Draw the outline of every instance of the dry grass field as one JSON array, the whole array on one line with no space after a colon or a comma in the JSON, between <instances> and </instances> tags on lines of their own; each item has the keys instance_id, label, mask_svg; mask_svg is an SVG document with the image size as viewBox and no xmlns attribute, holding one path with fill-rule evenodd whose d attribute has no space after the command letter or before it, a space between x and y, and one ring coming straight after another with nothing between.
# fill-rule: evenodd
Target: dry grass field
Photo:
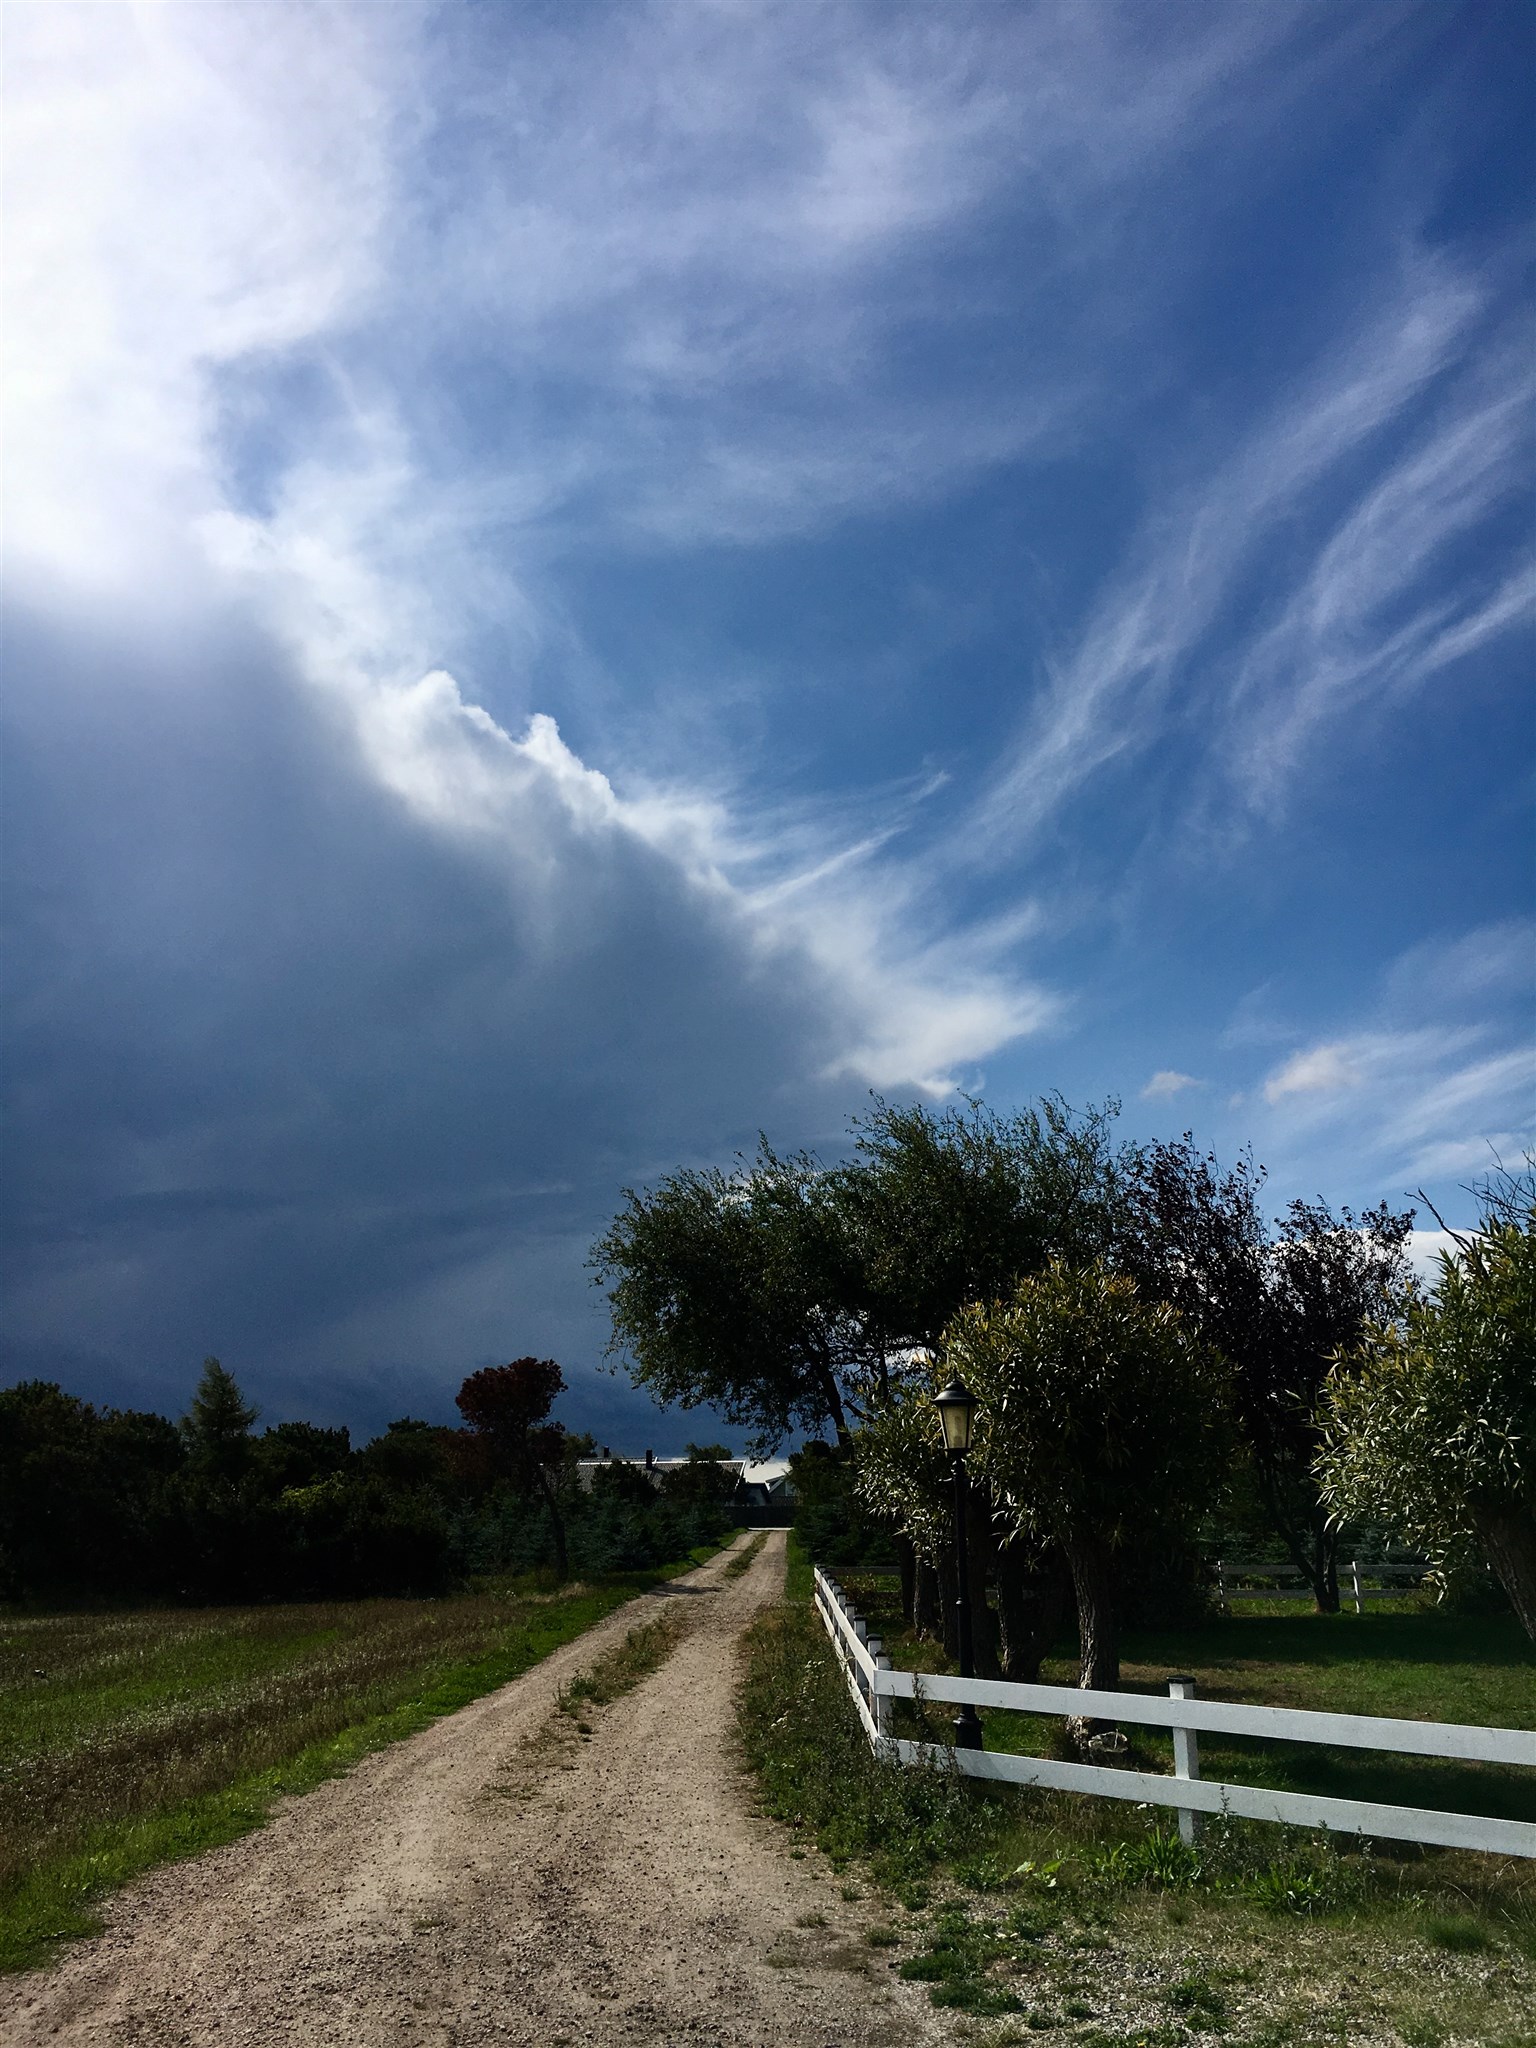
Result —
<instances>
[{"instance_id":1,"label":"dry grass field","mask_svg":"<svg viewBox=\"0 0 1536 2048\"><path fill-rule=\"evenodd\" d=\"M0 1615L0 1969L33 1964L61 1939L90 1929L92 1899L156 1862L226 1841L261 1823L275 1797L307 1787L509 1680L668 1572L554 1589L526 1583L439 1599L392 1599L232 1608Z\"/></svg>"}]
</instances>

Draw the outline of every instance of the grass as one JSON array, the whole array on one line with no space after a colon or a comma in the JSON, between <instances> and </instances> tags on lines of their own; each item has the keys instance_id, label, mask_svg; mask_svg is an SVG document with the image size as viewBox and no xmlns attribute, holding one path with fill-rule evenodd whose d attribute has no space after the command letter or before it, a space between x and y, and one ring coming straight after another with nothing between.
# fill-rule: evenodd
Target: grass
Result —
<instances>
[{"instance_id":1,"label":"grass","mask_svg":"<svg viewBox=\"0 0 1536 2048\"><path fill-rule=\"evenodd\" d=\"M584 1713L612 1704L661 1667L691 1626L694 1617L683 1605L675 1605L651 1621L629 1631L622 1642L559 1691L558 1711L578 1721Z\"/></svg>"},{"instance_id":2,"label":"grass","mask_svg":"<svg viewBox=\"0 0 1536 2048\"><path fill-rule=\"evenodd\" d=\"M732 1579L742 1576L749 1570L767 1542L767 1533L759 1533L751 1538L747 1545L727 1563L724 1569L724 1576Z\"/></svg>"},{"instance_id":3,"label":"grass","mask_svg":"<svg viewBox=\"0 0 1536 2048\"><path fill-rule=\"evenodd\" d=\"M1243 1614L1196 1629L1131 1632L1121 1667L1123 1688L1165 1696L1170 1672L1195 1676L1201 1695L1224 1700L1325 1711L1529 1728L1536 1681L1530 1643L1512 1617L1458 1617L1424 1610L1335 1616ZM1201 1735L1201 1772L1207 1778L1350 1799L1468 1812L1536 1823L1536 1772L1515 1767ZM936 1647L904 1632L894 1580L843 1573L847 1588L896 1663L917 1669L942 1667ZM983 1709L987 1748L1027 1755L1063 1755L1059 1720ZM1172 1768L1171 1736L1127 1723L1131 1766L1165 1772ZM1044 1683L1076 1684L1075 1656L1048 1658L1041 1674Z\"/></svg>"},{"instance_id":4,"label":"grass","mask_svg":"<svg viewBox=\"0 0 1536 2048\"><path fill-rule=\"evenodd\" d=\"M225 1843L261 1825L278 1796L301 1792L518 1676L642 1590L702 1563L717 1546L700 1546L689 1558L655 1572L557 1589L535 1581L494 1585L457 1597L194 1610L4 1615L0 1628L0 1971L46 1962L62 1942L97 1930L100 1898L153 1865Z\"/></svg>"},{"instance_id":5,"label":"grass","mask_svg":"<svg viewBox=\"0 0 1536 2048\"><path fill-rule=\"evenodd\" d=\"M1329 1838L1232 1820L1207 1826L1195 1851L1186 1850L1164 1816L1071 1795L974 1785L942 1770L891 1770L872 1758L808 1602L809 1564L791 1547L788 1600L754 1624L740 1702L740 1737L765 1810L789 1827L797 1846L877 1890L871 1909L902 1973L955 2015L960 2034L988 2047L1051 2035L1078 2048L1178 2048L1219 2041L1233 2048L1536 2048L1536 1869L1447 1852L1342 1853ZM1481 1677L1478 1629L1434 1614L1347 1618L1372 1630L1382 1619L1413 1624L1367 1639L1273 1614L1184 1637L1132 1638L1132 1668L1146 1684L1191 1667L1216 1696L1295 1699L1298 1704L1444 1714L1436 1674L1469 1717L1529 1724L1529 1668L1502 1654L1497 1630Z\"/></svg>"}]
</instances>

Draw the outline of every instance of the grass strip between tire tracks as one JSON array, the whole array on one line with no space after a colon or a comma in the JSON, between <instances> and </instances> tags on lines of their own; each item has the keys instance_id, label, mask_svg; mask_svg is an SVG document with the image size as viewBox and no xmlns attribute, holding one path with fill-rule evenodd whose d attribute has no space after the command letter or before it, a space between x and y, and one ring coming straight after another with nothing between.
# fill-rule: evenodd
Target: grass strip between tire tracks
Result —
<instances>
[{"instance_id":1,"label":"grass strip between tire tracks","mask_svg":"<svg viewBox=\"0 0 1536 2048\"><path fill-rule=\"evenodd\" d=\"M0 1974L39 1966L53 1959L62 1944L100 1931L99 1902L107 1894L161 1863L188 1858L238 1839L263 1825L279 1798L303 1793L348 1770L369 1754L403 1739L512 1681L645 1590L693 1570L742 1532L732 1531L717 1545L700 1545L684 1560L539 1601L528 1607L489 1650L453 1663L398 1673L391 1688L398 1697L315 1740L299 1743L282 1759L193 1796L108 1820L71 1843L65 1853L42 1857L0 1891ZM627 1643L665 1626L661 1619L631 1633Z\"/></svg>"},{"instance_id":2,"label":"grass strip between tire tracks","mask_svg":"<svg viewBox=\"0 0 1536 2048\"><path fill-rule=\"evenodd\" d=\"M725 1577L733 1579L743 1576L751 1567L767 1542L767 1532L758 1532L748 1543L725 1567Z\"/></svg>"}]
</instances>

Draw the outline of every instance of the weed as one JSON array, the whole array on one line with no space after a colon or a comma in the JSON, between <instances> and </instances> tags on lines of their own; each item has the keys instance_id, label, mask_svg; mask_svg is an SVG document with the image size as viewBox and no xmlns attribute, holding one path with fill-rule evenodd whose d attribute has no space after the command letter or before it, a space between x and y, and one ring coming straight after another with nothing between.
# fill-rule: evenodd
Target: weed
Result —
<instances>
[{"instance_id":1,"label":"weed","mask_svg":"<svg viewBox=\"0 0 1536 2048\"><path fill-rule=\"evenodd\" d=\"M651 1621L629 1631L621 1642L588 1670L579 1674L562 1687L557 1697L558 1712L576 1718L578 1705L584 1702L594 1707L607 1706L642 1682L663 1664L692 1624L692 1614L682 1603L674 1603ZM578 1733L592 1734L592 1725L585 1719L574 1719Z\"/></svg>"},{"instance_id":2,"label":"weed","mask_svg":"<svg viewBox=\"0 0 1536 2048\"><path fill-rule=\"evenodd\" d=\"M1154 1826L1143 1838L1114 1842L1097 1852L1090 1867L1094 1878L1102 1885L1114 1887L1142 1884L1169 1889L1187 1887L1199 1882L1204 1870L1199 1852L1184 1844L1175 1830Z\"/></svg>"},{"instance_id":3,"label":"weed","mask_svg":"<svg viewBox=\"0 0 1536 2048\"><path fill-rule=\"evenodd\" d=\"M901 1937L896 1930L886 1926L876 1926L867 1930L864 1938L867 1945L879 1949L889 1949L900 1945Z\"/></svg>"},{"instance_id":4,"label":"weed","mask_svg":"<svg viewBox=\"0 0 1536 2048\"><path fill-rule=\"evenodd\" d=\"M1077 2035L1076 2048L1182 2048L1189 2038L1183 2028L1174 2026L1152 2026L1111 2033L1097 2028Z\"/></svg>"},{"instance_id":5,"label":"weed","mask_svg":"<svg viewBox=\"0 0 1536 2048\"><path fill-rule=\"evenodd\" d=\"M1167 2001L1175 2010L1205 2022L1222 2022L1228 2017L1229 2003L1226 1993L1203 1975L1191 1974L1174 1984L1167 1993Z\"/></svg>"},{"instance_id":6,"label":"weed","mask_svg":"<svg viewBox=\"0 0 1536 2048\"><path fill-rule=\"evenodd\" d=\"M816 1911L798 1916L793 1924L798 1928L803 1929L821 1928L827 1925L826 1917Z\"/></svg>"},{"instance_id":7,"label":"weed","mask_svg":"<svg viewBox=\"0 0 1536 2048\"><path fill-rule=\"evenodd\" d=\"M1477 1922L1468 1918L1448 1917L1429 1920L1424 1929L1425 1939L1433 1946L1456 1953L1481 1953L1495 1946L1486 1930Z\"/></svg>"},{"instance_id":8,"label":"weed","mask_svg":"<svg viewBox=\"0 0 1536 2048\"><path fill-rule=\"evenodd\" d=\"M945 2007L980 2016L991 2016L1021 2012L1024 2008L1021 2000L1008 1989L974 1979L960 1979L935 1987L929 1995L934 2006Z\"/></svg>"}]
</instances>

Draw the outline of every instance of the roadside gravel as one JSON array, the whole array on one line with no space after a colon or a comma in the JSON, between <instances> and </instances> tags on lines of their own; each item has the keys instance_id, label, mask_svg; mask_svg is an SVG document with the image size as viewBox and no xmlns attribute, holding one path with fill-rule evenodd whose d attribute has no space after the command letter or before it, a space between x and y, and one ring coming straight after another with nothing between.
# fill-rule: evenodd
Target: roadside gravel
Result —
<instances>
[{"instance_id":1,"label":"roadside gravel","mask_svg":"<svg viewBox=\"0 0 1536 2048\"><path fill-rule=\"evenodd\" d=\"M266 1828L222 1850L156 1871L117 1898L102 1937L75 1946L55 1968L0 1983L0 2035L11 2048L205 2048L472 2048L491 2043L546 2048L905 2048L949 2038L919 1986L902 1985L863 1940L861 1910L784 1852L777 1829L752 1815L730 1735L738 1637L750 1618L782 1589L784 1538L776 1532L744 1574L727 1577L729 1553L618 1612L514 1682L278 1810ZM636 1690L589 1717L590 1736L558 1710L560 1688L620 1643L632 1627L681 1602L689 1623L678 1647Z\"/></svg>"}]
</instances>

